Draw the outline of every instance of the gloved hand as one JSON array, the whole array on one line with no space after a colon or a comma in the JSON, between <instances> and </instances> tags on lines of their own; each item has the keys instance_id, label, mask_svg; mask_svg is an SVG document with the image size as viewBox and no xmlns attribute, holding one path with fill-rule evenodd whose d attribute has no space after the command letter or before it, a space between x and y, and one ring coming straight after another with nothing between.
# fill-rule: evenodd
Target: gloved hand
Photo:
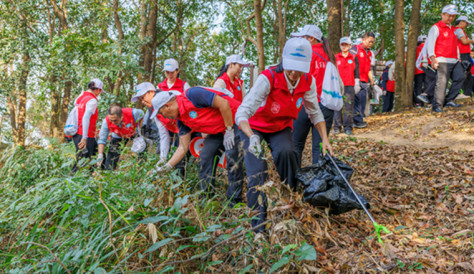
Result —
<instances>
[{"instance_id":1,"label":"gloved hand","mask_svg":"<svg viewBox=\"0 0 474 274\"><path fill-rule=\"evenodd\" d=\"M224 136L224 140L223 142L225 149L225 150L229 150L233 148L235 144L235 140L234 142L235 136L234 131L233 129L229 130L226 129Z\"/></svg>"},{"instance_id":2,"label":"gloved hand","mask_svg":"<svg viewBox=\"0 0 474 274\"><path fill-rule=\"evenodd\" d=\"M354 86L355 94L358 94L360 92L361 88L360 83L360 79L355 79L355 84Z\"/></svg>"},{"instance_id":3,"label":"gloved hand","mask_svg":"<svg viewBox=\"0 0 474 274\"><path fill-rule=\"evenodd\" d=\"M262 150L261 145L261 141L259 136L255 134L249 137L249 152L253 154L258 157L260 154Z\"/></svg>"},{"instance_id":4,"label":"gloved hand","mask_svg":"<svg viewBox=\"0 0 474 274\"><path fill-rule=\"evenodd\" d=\"M157 163L156 165L159 166L161 166L167 163L167 160L165 156L165 158L161 157L160 158L160 159Z\"/></svg>"},{"instance_id":5,"label":"gloved hand","mask_svg":"<svg viewBox=\"0 0 474 274\"><path fill-rule=\"evenodd\" d=\"M384 95L385 96L387 92L386 89L383 89L382 91L382 95Z\"/></svg>"},{"instance_id":6,"label":"gloved hand","mask_svg":"<svg viewBox=\"0 0 474 274\"><path fill-rule=\"evenodd\" d=\"M96 162L97 167L101 167L102 165L102 163L104 159L104 155L103 153L99 153L97 159L97 164Z\"/></svg>"},{"instance_id":7,"label":"gloved hand","mask_svg":"<svg viewBox=\"0 0 474 274\"><path fill-rule=\"evenodd\" d=\"M157 166L153 169L153 173L158 173L158 175L159 175L166 172L170 171L173 167L168 163L167 163L163 165Z\"/></svg>"}]
</instances>

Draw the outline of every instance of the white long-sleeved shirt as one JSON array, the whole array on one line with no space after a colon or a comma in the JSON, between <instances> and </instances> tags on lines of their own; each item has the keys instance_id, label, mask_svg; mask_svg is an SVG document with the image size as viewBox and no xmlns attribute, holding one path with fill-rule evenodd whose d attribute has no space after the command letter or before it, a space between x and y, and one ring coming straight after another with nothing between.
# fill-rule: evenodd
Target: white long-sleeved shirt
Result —
<instances>
[{"instance_id":1,"label":"white long-sleeved shirt","mask_svg":"<svg viewBox=\"0 0 474 274\"><path fill-rule=\"evenodd\" d=\"M218 89L226 89L227 87L225 81L221 79L217 79L214 84L213 87L213 88ZM242 85L242 96L245 97L246 93L244 85Z\"/></svg>"},{"instance_id":2,"label":"white long-sleeved shirt","mask_svg":"<svg viewBox=\"0 0 474 274\"><path fill-rule=\"evenodd\" d=\"M429 32L428 37L425 43L427 44L428 53L428 57L435 56L437 61L440 63L455 63L458 61L459 55L459 49L457 49L458 54L458 58L449 58L438 56L435 55L435 48L437 39L439 35L439 30L437 26L433 25Z\"/></svg>"},{"instance_id":3,"label":"white long-sleeved shirt","mask_svg":"<svg viewBox=\"0 0 474 274\"><path fill-rule=\"evenodd\" d=\"M87 134L89 129L90 123L90 119L91 117L95 112L97 108L97 105L98 103L96 99L90 99L86 104L86 106L84 114L82 120L82 127L83 131L82 132L83 134L82 139L86 139L88 138Z\"/></svg>"},{"instance_id":4,"label":"white long-sleeved shirt","mask_svg":"<svg viewBox=\"0 0 474 274\"><path fill-rule=\"evenodd\" d=\"M260 74L257 78L254 85L249 92L238 109L235 116L235 121L237 125L242 121L246 121L253 116L260 106L264 105L271 91L271 85L266 75ZM314 125L320 122L324 122L324 117L319 107L316 89L316 81L313 76L312 83L309 90L308 90L303 97L304 106L311 121ZM293 95L294 89L298 86L299 80L293 87L290 83L285 74L284 73L289 92Z\"/></svg>"}]
</instances>

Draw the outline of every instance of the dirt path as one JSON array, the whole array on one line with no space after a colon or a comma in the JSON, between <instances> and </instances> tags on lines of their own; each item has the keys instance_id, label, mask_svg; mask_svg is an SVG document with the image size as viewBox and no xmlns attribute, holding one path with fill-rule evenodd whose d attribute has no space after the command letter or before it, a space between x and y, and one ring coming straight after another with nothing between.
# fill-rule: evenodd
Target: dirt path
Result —
<instances>
[{"instance_id":1,"label":"dirt path","mask_svg":"<svg viewBox=\"0 0 474 274\"><path fill-rule=\"evenodd\" d=\"M448 147L456 151L474 151L474 100L463 101L463 106L455 109L451 108L445 108L443 113L435 114L429 109L422 108L408 111L373 115L367 118L368 127L364 129L354 129L354 137L367 139L372 141L389 143L395 145L404 145L415 146L421 148L439 148ZM345 133L337 136L340 137L346 137Z\"/></svg>"}]
</instances>

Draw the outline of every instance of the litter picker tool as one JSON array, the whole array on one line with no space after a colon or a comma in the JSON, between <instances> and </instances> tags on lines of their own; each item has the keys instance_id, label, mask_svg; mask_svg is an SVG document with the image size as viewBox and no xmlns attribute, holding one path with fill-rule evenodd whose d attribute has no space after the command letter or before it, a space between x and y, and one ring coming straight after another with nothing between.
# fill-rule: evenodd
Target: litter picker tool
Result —
<instances>
[{"instance_id":1,"label":"litter picker tool","mask_svg":"<svg viewBox=\"0 0 474 274\"><path fill-rule=\"evenodd\" d=\"M358 195L345 177L332 157L328 152L327 154L328 156L349 188L352 192L363 209L369 217L373 224L376 232L377 234L378 241L379 243L383 243L382 239L381 238L381 232L387 233L387 234L391 232L384 226L379 224L378 224L360 199ZM322 145L320 142L320 146L322 150Z\"/></svg>"}]
</instances>

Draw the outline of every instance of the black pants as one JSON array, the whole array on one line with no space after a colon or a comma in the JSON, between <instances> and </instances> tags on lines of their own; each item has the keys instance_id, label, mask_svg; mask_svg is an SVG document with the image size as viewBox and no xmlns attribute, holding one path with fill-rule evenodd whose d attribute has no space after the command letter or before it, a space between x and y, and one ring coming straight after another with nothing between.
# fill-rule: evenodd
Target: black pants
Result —
<instances>
[{"instance_id":1,"label":"black pants","mask_svg":"<svg viewBox=\"0 0 474 274\"><path fill-rule=\"evenodd\" d=\"M474 94L474 75L471 74L471 76L469 86L467 90L464 94L468 96L471 96L472 97L473 92Z\"/></svg>"},{"instance_id":2,"label":"black pants","mask_svg":"<svg viewBox=\"0 0 474 274\"><path fill-rule=\"evenodd\" d=\"M431 68L431 66L427 67L429 68L424 69L425 74L424 81L425 91L424 91L427 95L427 96L430 101L431 102L434 97L434 93L437 79L437 71Z\"/></svg>"},{"instance_id":3,"label":"black pants","mask_svg":"<svg viewBox=\"0 0 474 274\"><path fill-rule=\"evenodd\" d=\"M365 112L367 100L367 96L368 90L370 86L369 83L360 82L360 84L361 90L355 95L354 106L354 123L359 124L364 122L363 120L365 116Z\"/></svg>"},{"instance_id":4,"label":"black pants","mask_svg":"<svg viewBox=\"0 0 474 274\"><path fill-rule=\"evenodd\" d=\"M425 74L423 73L419 74L415 74L414 80L413 99L414 104L419 105L423 105L423 102L418 99L417 96L423 93L423 85L425 77Z\"/></svg>"},{"instance_id":5,"label":"black pants","mask_svg":"<svg viewBox=\"0 0 474 274\"><path fill-rule=\"evenodd\" d=\"M389 112L393 109L394 101L394 92L390 92L388 91L387 90L386 95L383 96L383 106L382 113Z\"/></svg>"},{"instance_id":6,"label":"black pants","mask_svg":"<svg viewBox=\"0 0 474 274\"><path fill-rule=\"evenodd\" d=\"M454 100L459 93L464 81L464 72L461 63L457 62L458 63L439 63L437 78L434 97L433 102L433 107L443 107L446 103ZM452 79L452 83L449 91L446 96L446 89L450 78Z\"/></svg>"},{"instance_id":7,"label":"black pants","mask_svg":"<svg viewBox=\"0 0 474 274\"><path fill-rule=\"evenodd\" d=\"M355 93L354 86L344 86L344 109L340 111L334 111L334 128L340 130L342 125L343 127L344 125L344 130L352 130L353 126L353 118L355 98ZM342 112L343 114L343 119L342 116Z\"/></svg>"},{"instance_id":8,"label":"black pants","mask_svg":"<svg viewBox=\"0 0 474 274\"><path fill-rule=\"evenodd\" d=\"M257 190L257 186L261 186L267 181L268 175L268 168L266 160L261 157L257 157L248 151L249 143L249 138L240 130L240 137L244 145L244 158L246 169L248 183L247 188L247 195L248 207L259 212L252 221L252 228L264 222L266 218L267 202L266 197L264 192ZM261 140L265 140L268 144L270 148L276 168L281 180L288 185L295 191L297 184L295 176L299 165L297 155L293 145L291 128L285 128L284 130L272 133L264 133L253 129L253 132L259 136ZM260 227L254 231L255 233L264 231L264 227Z\"/></svg>"},{"instance_id":9,"label":"black pants","mask_svg":"<svg viewBox=\"0 0 474 274\"><path fill-rule=\"evenodd\" d=\"M305 110L305 107L303 106L298 115L297 119L293 123L293 141L296 152L298 157L298 162L301 166L301 160L303 151L306 143L306 139L308 135L310 130L312 131L312 163L314 164L319 161L320 153L320 148L319 143L321 143L322 139L319 133L316 128L312 123L308 115ZM327 134L329 137L329 132L332 126L334 114L334 111L325 107L320 103L319 106L323 114L326 124L326 128Z\"/></svg>"},{"instance_id":10,"label":"black pants","mask_svg":"<svg viewBox=\"0 0 474 274\"><path fill-rule=\"evenodd\" d=\"M76 162L73 167L72 171L73 173L77 172L79 168L78 164L80 160L85 158L90 160L91 158L97 154L98 146L98 145L95 138L87 138L86 147L82 150L79 149L78 145L79 143L82 139L82 135L76 134L73 137L73 141L76 148Z\"/></svg>"},{"instance_id":11,"label":"black pants","mask_svg":"<svg viewBox=\"0 0 474 274\"><path fill-rule=\"evenodd\" d=\"M471 66L472 66L470 62L470 53L462 53L464 54L460 54L461 59L463 62L464 60L466 64L470 64L469 65L466 69L465 67L465 74L464 72L465 78L462 88L464 94L468 96L470 96L471 95L469 87L471 80Z\"/></svg>"},{"instance_id":12,"label":"black pants","mask_svg":"<svg viewBox=\"0 0 474 274\"><path fill-rule=\"evenodd\" d=\"M131 138L120 138L122 139L115 138L111 138L111 139L105 161L105 169L108 170L115 170L122 151L122 147L126 145L130 139Z\"/></svg>"}]
</instances>

